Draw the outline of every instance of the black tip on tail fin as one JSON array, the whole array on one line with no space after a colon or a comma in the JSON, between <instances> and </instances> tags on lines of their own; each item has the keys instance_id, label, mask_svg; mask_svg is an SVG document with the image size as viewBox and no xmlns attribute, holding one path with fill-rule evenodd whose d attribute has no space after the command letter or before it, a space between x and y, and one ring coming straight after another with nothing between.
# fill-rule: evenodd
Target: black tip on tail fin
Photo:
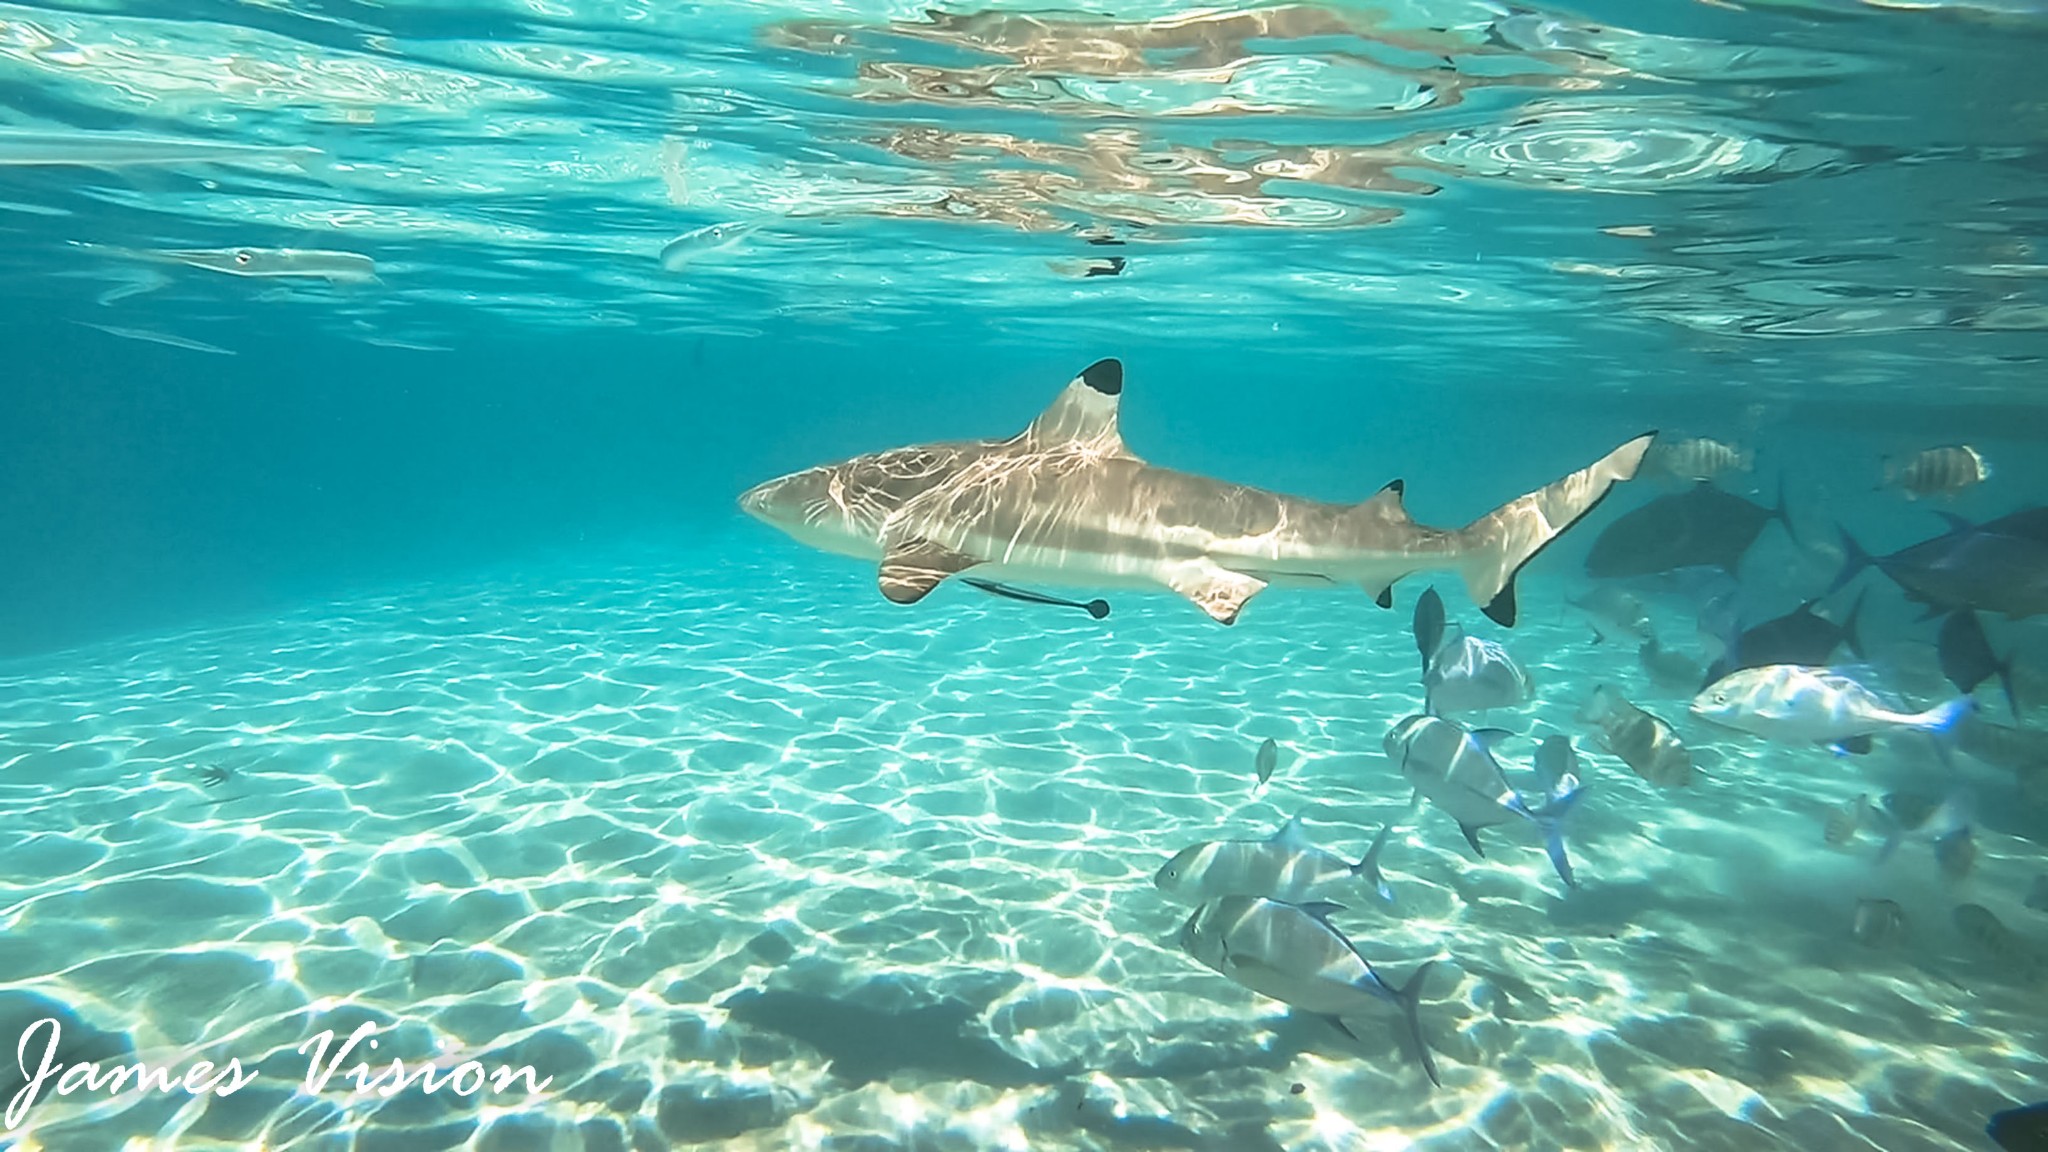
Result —
<instances>
[{"instance_id":1,"label":"black tip on tail fin","mask_svg":"<svg viewBox=\"0 0 2048 1152\"><path fill-rule=\"evenodd\" d=\"M1392 590L1392 585L1390 584L1378 593L1374 601L1377 606L1382 609L1392 609L1394 605Z\"/></svg>"},{"instance_id":2,"label":"black tip on tail fin","mask_svg":"<svg viewBox=\"0 0 2048 1152\"><path fill-rule=\"evenodd\" d=\"M1500 626L1512 628L1515 624L1518 612L1514 580L1510 580L1503 588L1482 610L1483 614Z\"/></svg>"},{"instance_id":3,"label":"black tip on tail fin","mask_svg":"<svg viewBox=\"0 0 2048 1152\"><path fill-rule=\"evenodd\" d=\"M1475 601L1485 598L1483 613L1498 625L1511 628L1518 618L1515 584L1521 572L1556 539L1595 510L1611 492L1614 484L1634 479L1657 433L1654 429L1622 444L1594 463L1504 505L1462 529L1461 534L1499 549L1489 557L1503 562L1501 569L1491 572L1466 568L1466 586ZM1533 516L1537 530L1524 531Z\"/></svg>"}]
</instances>

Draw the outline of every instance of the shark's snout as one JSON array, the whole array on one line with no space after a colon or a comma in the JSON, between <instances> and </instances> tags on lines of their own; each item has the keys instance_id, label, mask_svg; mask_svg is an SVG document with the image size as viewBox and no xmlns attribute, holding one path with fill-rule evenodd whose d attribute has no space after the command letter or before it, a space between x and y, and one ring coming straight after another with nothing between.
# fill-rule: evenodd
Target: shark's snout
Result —
<instances>
[{"instance_id":1,"label":"shark's snout","mask_svg":"<svg viewBox=\"0 0 2048 1152\"><path fill-rule=\"evenodd\" d=\"M741 510L748 515L764 521L769 521L768 512L776 482L772 481L751 487L738 497L738 504Z\"/></svg>"}]
</instances>

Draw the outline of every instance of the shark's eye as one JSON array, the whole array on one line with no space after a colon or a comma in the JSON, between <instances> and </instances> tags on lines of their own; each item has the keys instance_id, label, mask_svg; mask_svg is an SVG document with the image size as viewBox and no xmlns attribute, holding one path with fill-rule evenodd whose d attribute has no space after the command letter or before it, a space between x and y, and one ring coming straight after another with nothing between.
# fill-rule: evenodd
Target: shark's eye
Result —
<instances>
[{"instance_id":1,"label":"shark's eye","mask_svg":"<svg viewBox=\"0 0 2048 1152\"><path fill-rule=\"evenodd\" d=\"M1166 869L1166 876L1170 879L1178 879L1179 873L1177 869L1170 867Z\"/></svg>"},{"instance_id":2,"label":"shark's eye","mask_svg":"<svg viewBox=\"0 0 2048 1152\"><path fill-rule=\"evenodd\" d=\"M239 265L247 265L251 263L253 259L253 253L246 250L242 250L235 253L233 259Z\"/></svg>"}]
</instances>

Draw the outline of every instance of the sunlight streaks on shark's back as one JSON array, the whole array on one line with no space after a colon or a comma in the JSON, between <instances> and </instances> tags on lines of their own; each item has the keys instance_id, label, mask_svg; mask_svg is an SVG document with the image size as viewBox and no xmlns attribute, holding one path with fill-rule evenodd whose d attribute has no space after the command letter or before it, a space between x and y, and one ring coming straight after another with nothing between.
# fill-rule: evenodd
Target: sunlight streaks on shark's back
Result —
<instances>
[{"instance_id":1,"label":"sunlight streaks on shark's back","mask_svg":"<svg viewBox=\"0 0 2048 1152\"><path fill-rule=\"evenodd\" d=\"M1522 566L1601 501L1614 483L1632 478L1652 437L1636 437L1586 468L1509 502L1459 530L1418 525L1404 510L1399 480L1357 505L1315 501L1153 466L1129 451L1117 429L1124 374L1120 362L1107 358L1086 368L1024 432L1012 438L904 447L798 472L757 486L739 497L742 509L813 547L881 562L878 580L886 598L915 604L946 578L965 572L1012 581L1091 586L1164 587L1183 595L1220 623L1234 623L1246 602L1270 584L1362 586L1384 605L1393 583L1414 572L1444 568L1461 574L1473 599L1497 622L1512 626L1516 613L1513 583Z\"/></svg>"}]
</instances>

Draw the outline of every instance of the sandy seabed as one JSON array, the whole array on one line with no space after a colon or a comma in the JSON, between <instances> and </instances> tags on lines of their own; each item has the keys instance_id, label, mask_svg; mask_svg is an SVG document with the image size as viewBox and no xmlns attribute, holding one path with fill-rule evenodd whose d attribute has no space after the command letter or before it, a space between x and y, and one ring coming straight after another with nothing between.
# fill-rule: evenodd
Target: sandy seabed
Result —
<instances>
[{"instance_id":1,"label":"sandy seabed","mask_svg":"<svg viewBox=\"0 0 2048 1152\"><path fill-rule=\"evenodd\" d=\"M0 669L0 1044L47 1017L63 1024L64 1062L242 1060L258 1078L234 1095L43 1093L11 1138L19 1149L650 1149L712 1142L732 1149L1875 1149L1978 1149L1985 1117L2048 1084L2042 914L2021 904L2042 864L2046 813L2001 770L1961 762L1984 814L1975 871L1951 882L1921 842L1878 865L1872 832L1842 851L1821 842L1826 810L1860 793L1945 789L1944 769L1913 739L1849 760L1703 728L1649 686L1631 651L1592 643L1556 577L1527 582L1522 626L1501 634L1453 596L1452 610L1530 665L1537 701L1486 720L1525 733L1502 753L1516 774L1549 731L1573 735L1595 787L1572 820L1580 890L1564 893L1529 828L1498 827L1478 860L1446 816L1420 808L1380 749L1388 725L1420 707L1407 612L1425 580L1405 581L1395 613L1353 594L1268 593L1227 630L1171 596L1121 598L1107 622L949 587L908 610L882 602L863 566L766 550L545 580L418 587L269 620L110 644ZM1357 1040L1209 973L1172 944L1185 914L1150 883L1171 852L1202 839L1263 836L1298 811L1317 842L1353 859L1388 820L1392 908L1362 887L1334 919L1394 981L1436 958L1421 1015L1446 1083L1431 1090L1391 1015L1352 1022ZM532 1066L545 1092L351 1094L342 1077L308 1093L306 1039L376 1024L374 1058ZM1676 725L1703 767L1691 788L1659 790L1607 755L1574 712L1604 682ZM2003 956L1972 945L1951 919L1965 901L1989 907L2024 943ZM1897 900L1906 926L1895 944L1859 945L1849 927L1860 897ZM1257 786L1252 753L1270 735L1283 750L1278 774ZM1690 621L1662 604L1659 627L1689 643ZM8 1064L0 1091L12 1099L27 1079Z\"/></svg>"}]
</instances>

